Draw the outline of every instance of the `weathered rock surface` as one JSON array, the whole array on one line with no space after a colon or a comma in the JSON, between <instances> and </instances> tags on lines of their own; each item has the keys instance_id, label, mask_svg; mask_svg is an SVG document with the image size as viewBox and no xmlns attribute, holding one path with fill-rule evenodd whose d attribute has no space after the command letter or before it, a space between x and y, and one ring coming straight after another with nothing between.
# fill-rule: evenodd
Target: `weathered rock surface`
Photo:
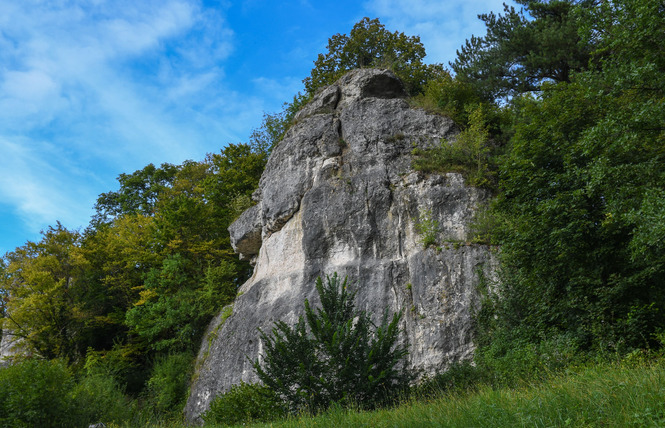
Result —
<instances>
[{"instance_id":1,"label":"weathered rock surface","mask_svg":"<svg viewBox=\"0 0 665 428\"><path fill-rule=\"evenodd\" d=\"M5 329L0 331L2 334L0 340L0 368L10 364L15 357L23 355L26 353L22 339L19 338L13 335L11 330Z\"/></svg>"},{"instance_id":2,"label":"weathered rock surface","mask_svg":"<svg viewBox=\"0 0 665 428\"><path fill-rule=\"evenodd\" d=\"M471 309L478 299L476 288L481 271L490 272L493 258L488 247L464 244L475 208L489 195L479 189L466 187L459 173L429 176L411 170L412 148L439 144L442 138L453 138L458 130L450 119L409 107L401 82L390 71L358 69L319 93L297 116L297 122L273 151L255 196L258 204L244 213L230 228L234 248L256 264L253 275L242 287L229 318L217 317L204 341L186 409L188 419L196 422L215 396L241 381L257 381L251 362L259 356L262 348L256 328L269 331L276 320L293 322L302 314L304 298L316 305L315 279L335 272L352 280L357 290L356 307L380 316L386 307L393 311L404 311L403 326L410 349L409 364L427 374L444 370L453 362L471 358L474 348L471 338ZM434 232L441 247L424 249L415 227L424 212L439 224Z\"/></svg>"}]
</instances>

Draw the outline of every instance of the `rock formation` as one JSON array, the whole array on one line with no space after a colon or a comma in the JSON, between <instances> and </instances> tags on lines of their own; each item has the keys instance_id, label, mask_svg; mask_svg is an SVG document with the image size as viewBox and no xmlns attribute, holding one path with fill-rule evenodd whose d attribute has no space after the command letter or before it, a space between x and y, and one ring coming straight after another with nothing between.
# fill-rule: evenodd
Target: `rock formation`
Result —
<instances>
[{"instance_id":1,"label":"rock formation","mask_svg":"<svg viewBox=\"0 0 665 428\"><path fill-rule=\"evenodd\" d=\"M23 340L13 335L11 330L5 329L0 331L1 335L0 340L0 368L10 364L13 359L18 356L25 355L27 351L24 348L24 344Z\"/></svg>"},{"instance_id":2,"label":"rock formation","mask_svg":"<svg viewBox=\"0 0 665 428\"><path fill-rule=\"evenodd\" d=\"M466 244L468 230L474 211L488 196L485 191L465 186L460 174L426 175L411 169L412 149L430 147L455 136L458 130L450 119L410 107L401 82L391 72L382 70L359 70L350 72L333 85L319 92L298 114L294 125L273 151L254 197L257 204L245 212L229 229L233 245L240 256L256 263L252 277L241 287L234 306L225 308L210 326L198 358L197 370L185 412L190 421L198 421L214 397L241 382L257 381L251 361L259 357L262 348L256 328L269 332L275 320L295 322L302 313L305 298L316 306L315 278L336 272L356 284L356 308L380 316L385 309L404 312L403 326L410 349L409 365L427 375L444 370L453 362L471 358L474 348L471 338L471 309L478 299L476 288L481 272L491 272L493 255L487 246ZM431 220L429 232L435 235L438 246L425 249L416 225L426 217Z\"/></svg>"}]
</instances>

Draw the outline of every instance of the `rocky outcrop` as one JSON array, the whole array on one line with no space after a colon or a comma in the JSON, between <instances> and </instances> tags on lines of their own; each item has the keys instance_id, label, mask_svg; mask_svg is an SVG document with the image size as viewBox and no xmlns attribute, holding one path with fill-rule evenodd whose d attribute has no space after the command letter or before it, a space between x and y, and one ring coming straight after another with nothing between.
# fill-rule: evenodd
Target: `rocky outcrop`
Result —
<instances>
[{"instance_id":1,"label":"rocky outcrop","mask_svg":"<svg viewBox=\"0 0 665 428\"><path fill-rule=\"evenodd\" d=\"M0 368L10 364L15 358L26 354L26 349L24 349L24 344L23 340L13 334L11 330L5 329L0 332L1 334L0 341Z\"/></svg>"},{"instance_id":2,"label":"rocky outcrop","mask_svg":"<svg viewBox=\"0 0 665 428\"><path fill-rule=\"evenodd\" d=\"M241 287L230 317L217 317L204 342L185 412L189 420L196 421L215 396L241 381L257 381L251 361L259 357L262 348L257 329L270 330L275 320L294 322L302 312L305 298L316 305L315 278L335 273L349 277L357 290L356 307L379 316L386 309L403 312L404 338L410 348L409 365L427 375L444 370L453 362L471 358L474 348L471 338L471 311L478 298L476 288L481 272L490 272L493 258L489 247L466 244L469 223L478 205L488 197L485 191L465 186L460 174L426 175L412 170L412 149L430 147L456 135L457 130L451 119L410 108L402 84L391 72L382 70L356 70L319 93L296 117L296 123L272 153L255 196L257 204L245 212L229 229L234 248L245 258L255 262L253 276ZM425 217L431 220L429 233L434 235L439 247L424 248L416 225Z\"/></svg>"}]
</instances>

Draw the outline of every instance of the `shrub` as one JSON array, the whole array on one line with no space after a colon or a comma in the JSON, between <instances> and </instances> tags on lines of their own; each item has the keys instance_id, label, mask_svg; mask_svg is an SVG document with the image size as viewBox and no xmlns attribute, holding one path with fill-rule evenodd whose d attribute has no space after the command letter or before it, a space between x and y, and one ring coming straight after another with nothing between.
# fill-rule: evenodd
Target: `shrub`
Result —
<instances>
[{"instance_id":1,"label":"shrub","mask_svg":"<svg viewBox=\"0 0 665 428\"><path fill-rule=\"evenodd\" d=\"M430 210L420 211L418 220L415 225L416 231L420 236L420 241L425 249L429 247L429 246L437 244L437 235L439 231L439 222L432 217L432 211Z\"/></svg>"},{"instance_id":2,"label":"shrub","mask_svg":"<svg viewBox=\"0 0 665 428\"><path fill-rule=\"evenodd\" d=\"M495 171L496 167L490 156L492 149L489 139L490 134L486 123L482 105L467 106L469 115L469 126L461 132L451 141L445 140L437 147L426 150L414 150L413 168L420 171L437 173L446 172L457 172L463 175L469 185L477 187L492 187L496 182Z\"/></svg>"},{"instance_id":3,"label":"shrub","mask_svg":"<svg viewBox=\"0 0 665 428\"><path fill-rule=\"evenodd\" d=\"M466 106L480 103L482 100L473 87L468 83L452 77L448 71L441 71L427 82L424 88L424 93L413 98L412 101L416 107L420 107L448 116L461 126L466 126L469 121L469 113Z\"/></svg>"},{"instance_id":4,"label":"shrub","mask_svg":"<svg viewBox=\"0 0 665 428\"><path fill-rule=\"evenodd\" d=\"M286 415L283 405L269 388L259 384L247 384L243 382L239 385L235 385L227 392L216 397L212 402L209 410L202 415L202 417L206 423L229 425L241 424L253 422L266 422L278 419Z\"/></svg>"},{"instance_id":5,"label":"shrub","mask_svg":"<svg viewBox=\"0 0 665 428\"><path fill-rule=\"evenodd\" d=\"M188 382L192 373L193 363L193 356L189 353L176 353L158 358L153 367L151 375L147 383L147 390L150 403L155 411L160 414L178 413L184 404L188 390Z\"/></svg>"},{"instance_id":6,"label":"shrub","mask_svg":"<svg viewBox=\"0 0 665 428\"><path fill-rule=\"evenodd\" d=\"M297 324L292 327L281 321L276 322L271 335L261 332L264 349L263 361L255 361L254 366L261 381L287 404L291 412L324 410L335 402L346 406L356 405L362 408L373 408L394 400L408 384L412 378L411 374L404 366L404 358L408 353L406 346L397 344L401 313L394 314L390 320L386 310L378 327L374 325L366 312L355 311L354 294L349 292L346 278L342 283L336 274L328 278L325 287L320 277L316 282L316 287L322 306L314 311L305 299L305 317L301 316Z\"/></svg>"},{"instance_id":7,"label":"shrub","mask_svg":"<svg viewBox=\"0 0 665 428\"><path fill-rule=\"evenodd\" d=\"M72 375L65 363L59 360L49 361L32 359L0 369L0 427L14 428L19 427L48 427L71 426L73 408L69 392L74 384Z\"/></svg>"},{"instance_id":8,"label":"shrub","mask_svg":"<svg viewBox=\"0 0 665 428\"><path fill-rule=\"evenodd\" d=\"M112 349L104 351L95 351L92 349L88 349L84 366L87 376L93 376L112 377L121 388L124 391L130 395L136 395L142 390L148 378L148 370L144 367L142 363L141 347L136 344L123 344L115 343Z\"/></svg>"},{"instance_id":9,"label":"shrub","mask_svg":"<svg viewBox=\"0 0 665 428\"><path fill-rule=\"evenodd\" d=\"M491 245L492 244L497 244L496 233L499 223L502 219L496 211L493 211L491 204L482 205L477 208L469 225L469 240L474 243Z\"/></svg>"},{"instance_id":10,"label":"shrub","mask_svg":"<svg viewBox=\"0 0 665 428\"><path fill-rule=\"evenodd\" d=\"M102 422L106 424L111 423L120 423L130 420L136 410L129 398L125 396L122 390L114 378L106 375L98 374L93 374L81 378L74 387L71 393L77 421L79 421L81 426L87 426L92 423Z\"/></svg>"}]
</instances>

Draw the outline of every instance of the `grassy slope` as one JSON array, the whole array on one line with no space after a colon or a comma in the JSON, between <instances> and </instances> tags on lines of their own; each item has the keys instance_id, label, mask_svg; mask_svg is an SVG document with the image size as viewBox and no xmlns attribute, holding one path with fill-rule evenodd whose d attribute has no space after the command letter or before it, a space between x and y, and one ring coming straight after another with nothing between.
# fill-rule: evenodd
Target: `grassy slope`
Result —
<instances>
[{"instance_id":1,"label":"grassy slope","mask_svg":"<svg viewBox=\"0 0 665 428\"><path fill-rule=\"evenodd\" d=\"M313 426L320 427L403 427L423 426L452 427L550 427L554 426L587 427L650 427L665 426L665 359L661 358L655 362L614 365L605 364L584 368L555 377L549 381L538 385L526 385L520 388L493 390L485 387L474 393L448 395L425 401L412 401L394 409L371 412L357 412L340 409L314 417L306 417L260 426L287 427Z\"/></svg>"}]
</instances>

